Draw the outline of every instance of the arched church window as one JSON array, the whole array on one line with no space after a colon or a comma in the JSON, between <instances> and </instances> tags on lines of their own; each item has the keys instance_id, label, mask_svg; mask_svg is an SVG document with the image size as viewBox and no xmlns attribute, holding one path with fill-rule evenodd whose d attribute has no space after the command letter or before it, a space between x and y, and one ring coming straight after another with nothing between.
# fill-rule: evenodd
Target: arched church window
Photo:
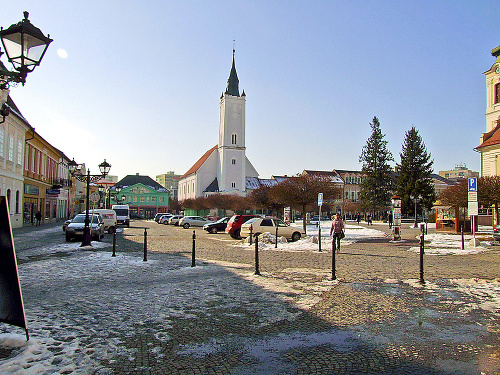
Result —
<instances>
[{"instance_id":1,"label":"arched church window","mask_svg":"<svg viewBox=\"0 0 500 375\"><path fill-rule=\"evenodd\" d=\"M232 161L232 165L235 165L236 163L236 159L233 158Z\"/></svg>"},{"instance_id":2,"label":"arched church window","mask_svg":"<svg viewBox=\"0 0 500 375\"><path fill-rule=\"evenodd\" d=\"M494 100L494 104L496 104L500 103L500 83L498 83L495 85Z\"/></svg>"},{"instance_id":3,"label":"arched church window","mask_svg":"<svg viewBox=\"0 0 500 375\"><path fill-rule=\"evenodd\" d=\"M232 134L231 143L231 144L236 145L237 143L237 136L236 134Z\"/></svg>"}]
</instances>

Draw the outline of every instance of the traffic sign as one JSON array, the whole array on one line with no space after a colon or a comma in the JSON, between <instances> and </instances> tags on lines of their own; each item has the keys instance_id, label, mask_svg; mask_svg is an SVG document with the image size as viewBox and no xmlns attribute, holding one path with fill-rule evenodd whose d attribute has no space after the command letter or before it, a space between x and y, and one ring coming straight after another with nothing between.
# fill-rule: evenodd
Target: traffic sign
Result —
<instances>
[{"instance_id":1,"label":"traffic sign","mask_svg":"<svg viewBox=\"0 0 500 375\"><path fill-rule=\"evenodd\" d=\"M468 201L471 202L477 202L478 200L478 192L476 191L469 191L468 194Z\"/></svg>"},{"instance_id":2,"label":"traffic sign","mask_svg":"<svg viewBox=\"0 0 500 375\"><path fill-rule=\"evenodd\" d=\"M477 178L475 177L471 178L468 178L468 191L473 191L477 192L478 191L477 186Z\"/></svg>"},{"instance_id":3,"label":"traffic sign","mask_svg":"<svg viewBox=\"0 0 500 375\"><path fill-rule=\"evenodd\" d=\"M468 212L469 216L477 216L478 214L478 203L477 201L475 202L468 202Z\"/></svg>"},{"instance_id":4,"label":"traffic sign","mask_svg":"<svg viewBox=\"0 0 500 375\"><path fill-rule=\"evenodd\" d=\"M92 192L89 197L89 201L93 203L97 203L100 199L100 197L99 193L95 192Z\"/></svg>"},{"instance_id":5,"label":"traffic sign","mask_svg":"<svg viewBox=\"0 0 500 375\"><path fill-rule=\"evenodd\" d=\"M323 193L319 193L318 196L318 206L322 206L323 200Z\"/></svg>"}]
</instances>

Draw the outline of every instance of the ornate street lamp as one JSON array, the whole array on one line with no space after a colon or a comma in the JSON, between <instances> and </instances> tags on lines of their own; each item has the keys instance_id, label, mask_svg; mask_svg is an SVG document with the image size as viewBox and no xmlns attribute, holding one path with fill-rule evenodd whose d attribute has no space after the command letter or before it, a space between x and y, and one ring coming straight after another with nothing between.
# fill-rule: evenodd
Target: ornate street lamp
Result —
<instances>
[{"instance_id":1,"label":"ornate street lamp","mask_svg":"<svg viewBox=\"0 0 500 375\"><path fill-rule=\"evenodd\" d=\"M23 20L17 23L12 25L7 29L0 28L0 36L3 47L7 55L9 62L11 62L17 72L12 72L4 70L0 71L6 82L3 84L7 86L1 88L8 88L8 83L9 82L15 82L25 84L27 74L33 71L35 67L39 65L50 43L53 41L48 34L47 38L41 30L33 25L28 19L29 13L25 10Z\"/></svg>"},{"instance_id":2,"label":"ornate street lamp","mask_svg":"<svg viewBox=\"0 0 500 375\"><path fill-rule=\"evenodd\" d=\"M422 196L420 195L415 195L415 196L411 194L410 197L410 199L414 201L415 209L415 213L414 228L416 228L418 227L417 212L417 202L420 200L422 200Z\"/></svg>"},{"instance_id":3,"label":"ornate street lamp","mask_svg":"<svg viewBox=\"0 0 500 375\"><path fill-rule=\"evenodd\" d=\"M111 165L104 160L99 166L100 171L102 175L90 175L90 169L87 169L87 175L82 174L83 164L78 164L73 160L68 163L68 168L72 176L82 182L86 182L86 209L85 222L82 244L81 246L91 246L91 232L89 224L90 223L89 216L89 199L90 183L106 177L109 172Z\"/></svg>"},{"instance_id":4,"label":"ornate street lamp","mask_svg":"<svg viewBox=\"0 0 500 375\"><path fill-rule=\"evenodd\" d=\"M9 115L10 110L6 103L10 83L20 83L24 86L26 80L27 74L33 71L35 67L39 65L49 45L52 41L49 35L46 37L41 30L33 25L28 19L29 13L25 11L23 20L17 23L12 25L7 29L0 28L0 38L8 59L16 71L11 71L4 69L0 63L0 90L2 90L2 99L0 103L0 115L2 119L1 123L5 121L5 117ZM4 53L0 50L0 57Z\"/></svg>"}]
</instances>

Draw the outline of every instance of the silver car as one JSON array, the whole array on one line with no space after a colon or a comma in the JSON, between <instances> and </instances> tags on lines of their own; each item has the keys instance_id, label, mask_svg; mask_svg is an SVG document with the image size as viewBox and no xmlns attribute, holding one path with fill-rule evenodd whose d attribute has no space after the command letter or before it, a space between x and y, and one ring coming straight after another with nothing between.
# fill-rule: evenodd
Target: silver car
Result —
<instances>
[{"instance_id":1,"label":"silver car","mask_svg":"<svg viewBox=\"0 0 500 375\"><path fill-rule=\"evenodd\" d=\"M65 232L66 241L68 242L76 238L82 238L83 236L85 224L85 218L86 214L77 214L71 221L67 226ZM103 220L99 214L89 215L90 224L89 224L91 231L91 238L95 240L100 241L104 236L105 231L104 224Z\"/></svg>"},{"instance_id":2,"label":"silver car","mask_svg":"<svg viewBox=\"0 0 500 375\"><path fill-rule=\"evenodd\" d=\"M168 220L168 224L176 226L180 225L179 224L180 219L184 218L183 217L183 215L174 215Z\"/></svg>"},{"instance_id":3,"label":"silver car","mask_svg":"<svg viewBox=\"0 0 500 375\"><path fill-rule=\"evenodd\" d=\"M199 216L185 216L180 220L178 225L184 227L182 228L187 229L193 226L198 227L202 227L206 224L210 222L210 221L203 218Z\"/></svg>"}]
</instances>

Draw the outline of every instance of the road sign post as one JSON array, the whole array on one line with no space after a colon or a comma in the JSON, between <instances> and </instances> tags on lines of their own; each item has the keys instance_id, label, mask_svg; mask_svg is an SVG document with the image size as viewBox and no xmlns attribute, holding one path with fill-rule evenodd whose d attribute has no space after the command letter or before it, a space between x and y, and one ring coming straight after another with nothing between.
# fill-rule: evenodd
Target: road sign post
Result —
<instances>
[{"instance_id":1,"label":"road sign post","mask_svg":"<svg viewBox=\"0 0 500 375\"><path fill-rule=\"evenodd\" d=\"M319 209L318 228L318 238L319 252L321 252L322 251L321 246L321 210L323 202L323 193L318 193L318 203Z\"/></svg>"},{"instance_id":2,"label":"road sign post","mask_svg":"<svg viewBox=\"0 0 500 375\"><path fill-rule=\"evenodd\" d=\"M478 190L477 177L468 178L468 212L471 219L471 224L472 228L473 236L474 247L476 247L475 224L475 218L478 214Z\"/></svg>"}]
</instances>

